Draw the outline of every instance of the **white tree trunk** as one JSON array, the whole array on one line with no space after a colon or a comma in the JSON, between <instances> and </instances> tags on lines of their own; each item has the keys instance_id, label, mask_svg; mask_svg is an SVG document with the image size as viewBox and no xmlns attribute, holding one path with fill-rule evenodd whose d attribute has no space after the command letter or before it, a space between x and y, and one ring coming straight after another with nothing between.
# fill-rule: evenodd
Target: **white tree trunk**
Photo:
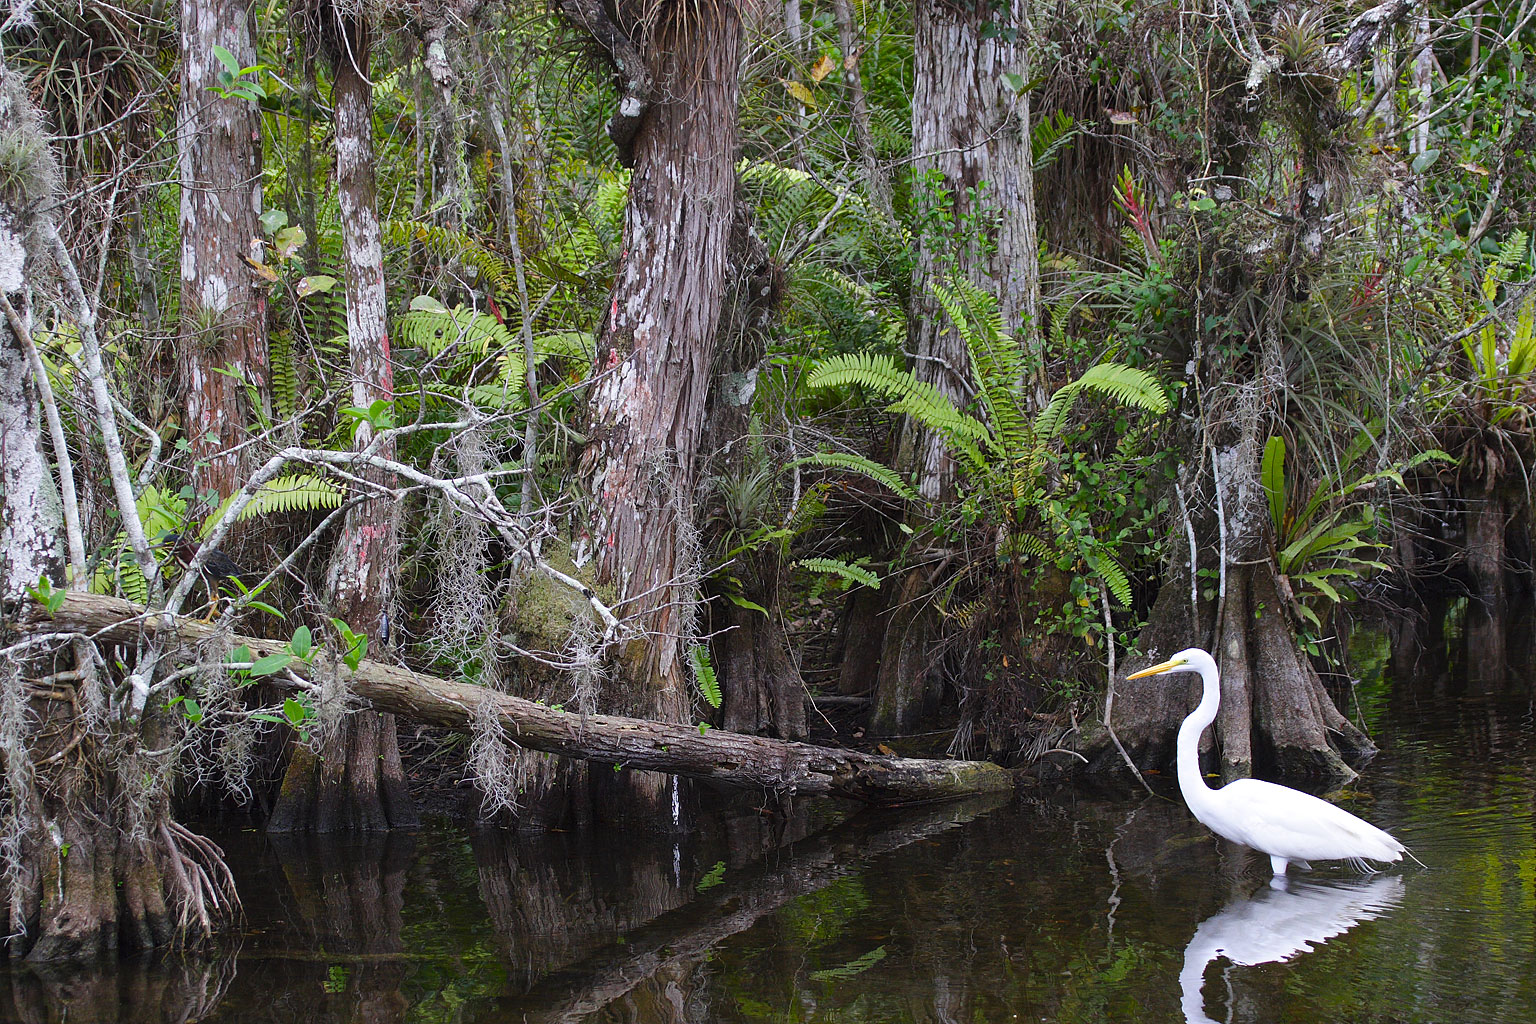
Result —
<instances>
[{"instance_id":1,"label":"white tree trunk","mask_svg":"<svg viewBox=\"0 0 1536 1024\"><path fill-rule=\"evenodd\" d=\"M61 535L62 508L49 463L43 449L41 417L35 384L23 342L7 321L0 317L0 497L0 599L8 602L20 598L44 576L57 585L63 584ZM26 264L24 243L16 231L15 212L0 205L0 263ZM25 279L20 274L0 280L0 290L19 297Z\"/></svg>"},{"instance_id":2,"label":"white tree trunk","mask_svg":"<svg viewBox=\"0 0 1536 1024\"><path fill-rule=\"evenodd\" d=\"M963 406L971 388L967 347L929 293L928 285L952 269L997 298L1005 327L1033 349L1039 314L1039 273L1028 94L1019 95L1004 75L1016 75L1018 83L1029 80L1025 2L1012 0L998 7L986 0L915 4L916 75L913 102L914 170L949 195L956 230L947 238L923 237L914 275L911 346L917 375ZM927 498L943 498L954 492L956 465L938 437L926 433L912 439L910 461L919 474L919 491ZM990 252L976 245L978 229ZM982 35L989 22L1002 30Z\"/></svg>"},{"instance_id":3,"label":"white tree trunk","mask_svg":"<svg viewBox=\"0 0 1536 1024\"><path fill-rule=\"evenodd\" d=\"M251 245L262 236L261 120L258 106L248 99L222 97L213 90L223 69L213 47L224 46L244 68L258 63L252 37L253 15L250 0L180 0L182 69L177 138L181 186L181 357L187 406L185 428L191 447L193 483L199 492L214 490L222 499L237 490L249 461L229 450L245 438L256 415L242 380L263 394L269 373L265 292L261 281L241 257L262 257L261 247Z\"/></svg>"}]
</instances>

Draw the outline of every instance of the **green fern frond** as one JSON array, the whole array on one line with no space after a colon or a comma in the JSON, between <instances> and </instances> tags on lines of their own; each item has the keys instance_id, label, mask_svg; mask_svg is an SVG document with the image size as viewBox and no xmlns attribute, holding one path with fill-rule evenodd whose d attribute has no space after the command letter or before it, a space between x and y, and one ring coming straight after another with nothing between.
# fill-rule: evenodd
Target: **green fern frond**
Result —
<instances>
[{"instance_id":1,"label":"green fern frond","mask_svg":"<svg viewBox=\"0 0 1536 1024\"><path fill-rule=\"evenodd\" d=\"M275 331L269 337L269 373L273 410L279 420L287 420L294 416L297 408L297 379L293 353L292 336L288 331Z\"/></svg>"},{"instance_id":2,"label":"green fern frond","mask_svg":"<svg viewBox=\"0 0 1536 1024\"><path fill-rule=\"evenodd\" d=\"M1012 560L1023 561L1033 560L1044 561L1055 560L1057 551L1039 537L1029 533L1010 533L999 547L998 554L1000 559L1006 561Z\"/></svg>"},{"instance_id":3,"label":"green fern frond","mask_svg":"<svg viewBox=\"0 0 1536 1024\"><path fill-rule=\"evenodd\" d=\"M689 663L693 670L694 677L702 695L711 708L718 710L723 702L723 697L715 670L712 665L707 647L703 645L693 645L688 652Z\"/></svg>"},{"instance_id":4,"label":"green fern frond","mask_svg":"<svg viewBox=\"0 0 1536 1024\"><path fill-rule=\"evenodd\" d=\"M797 560L794 565L811 572L836 576L849 583L863 585L878 590L880 586L880 579L876 574L861 565L851 564L840 559L824 557L813 557Z\"/></svg>"},{"instance_id":5,"label":"green fern frond","mask_svg":"<svg viewBox=\"0 0 1536 1024\"><path fill-rule=\"evenodd\" d=\"M1147 371L1117 363L1103 363L1090 368L1077 380L1064 386L1055 393L1046 407L1036 418L1035 434L1042 439L1053 439L1061 433L1073 404L1082 391L1089 390L1099 393L1119 404L1160 414L1170 408L1168 397L1155 375Z\"/></svg>"},{"instance_id":6,"label":"green fern frond","mask_svg":"<svg viewBox=\"0 0 1536 1024\"><path fill-rule=\"evenodd\" d=\"M138 604L147 604L149 595L147 580L127 544L126 534L121 532L114 538L111 554L102 558L95 567L89 586L90 592L97 595L118 596Z\"/></svg>"},{"instance_id":7,"label":"green fern frond","mask_svg":"<svg viewBox=\"0 0 1536 1024\"><path fill-rule=\"evenodd\" d=\"M931 384L917 380L912 373L897 365L893 358L882 353L860 352L837 355L817 363L807 377L807 387L822 389L861 386L893 400L890 411L910 415L926 428L954 442L954 446L974 450L991 435L983 423L957 409L951 400Z\"/></svg>"},{"instance_id":8,"label":"green fern frond","mask_svg":"<svg viewBox=\"0 0 1536 1024\"><path fill-rule=\"evenodd\" d=\"M823 451L797 460L791 465L815 465L827 468L850 470L870 478L908 501L917 501L919 497L916 491L893 469L861 455L846 453Z\"/></svg>"},{"instance_id":9,"label":"green fern frond","mask_svg":"<svg viewBox=\"0 0 1536 1024\"><path fill-rule=\"evenodd\" d=\"M1049 166L1059 159L1076 136L1081 133L1081 129L1069 113L1058 109L1054 114L1041 117L1031 130L1031 144L1033 168L1037 172Z\"/></svg>"},{"instance_id":10,"label":"green fern frond","mask_svg":"<svg viewBox=\"0 0 1536 1024\"><path fill-rule=\"evenodd\" d=\"M415 241L430 253L445 259L452 259L475 269L479 274L482 284L499 294L509 294L515 289L516 273L512 263L468 232L425 222L405 219L388 221L385 225L385 237L393 244L402 245Z\"/></svg>"},{"instance_id":11,"label":"green fern frond","mask_svg":"<svg viewBox=\"0 0 1536 1024\"><path fill-rule=\"evenodd\" d=\"M1505 239L1496 258L1495 265L1499 270L1506 274L1518 268L1523 267L1527 264L1529 235L1523 230L1515 230Z\"/></svg>"},{"instance_id":12,"label":"green fern frond","mask_svg":"<svg viewBox=\"0 0 1536 1024\"><path fill-rule=\"evenodd\" d=\"M1101 549L1088 556L1087 560L1091 567L1108 589L1110 593L1121 606L1129 608L1134 600L1129 579L1123 567L1105 551Z\"/></svg>"},{"instance_id":13,"label":"green fern frond","mask_svg":"<svg viewBox=\"0 0 1536 1024\"><path fill-rule=\"evenodd\" d=\"M977 617L987 606L987 600L983 598L977 598L966 602L954 609L941 608L941 613L947 618L953 621L962 629L968 628L975 622Z\"/></svg>"},{"instance_id":14,"label":"green fern frond","mask_svg":"<svg viewBox=\"0 0 1536 1024\"><path fill-rule=\"evenodd\" d=\"M970 357L973 378L992 431L993 447L999 454L1027 451L1033 444L1020 393L1025 370L1022 348L1007 331L999 312L996 298L962 277L957 276L946 285L931 281L930 288L966 343Z\"/></svg>"},{"instance_id":15,"label":"green fern frond","mask_svg":"<svg viewBox=\"0 0 1536 1024\"><path fill-rule=\"evenodd\" d=\"M269 514L334 509L340 506L343 494L339 487L326 478L311 473L296 473L282 476L267 482L258 490L253 498L239 513L236 521L244 521ZM205 519L198 532L199 538L206 538L223 518L236 496L232 495L223 501L217 509Z\"/></svg>"},{"instance_id":16,"label":"green fern frond","mask_svg":"<svg viewBox=\"0 0 1536 1024\"><path fill-rule=\"evenodd\" d=\"M508 351L518 344L505 325L489 314L469 309L461 305L450 309L415 308L397 321L397 335L405 346L420 348L430 357L436 357L453 347L458 347L468 358L479 359L494 351Z\"/></svg>"}]
</instances>

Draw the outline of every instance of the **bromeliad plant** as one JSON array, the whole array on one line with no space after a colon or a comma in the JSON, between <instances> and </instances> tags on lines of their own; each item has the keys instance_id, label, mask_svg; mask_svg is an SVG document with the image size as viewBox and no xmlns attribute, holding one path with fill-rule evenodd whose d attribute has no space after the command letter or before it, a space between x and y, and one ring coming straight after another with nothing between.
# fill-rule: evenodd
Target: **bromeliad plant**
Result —
<instances>
[{"instance_id":1,"label":"bromeliad plant","mask_svg":"<svg viewBox=\"0 0 1536 1024\"><path fill-rule=\"evenodd\" d=\"M813 369L806 383L813 388L862 387L892 401L887 411L905 414L940 438L959 464L968 488L958 513L964 523L986 522L1001 529L998 556L1011 560L1085 564L1122 606L1133 602L1129 580L1119 560L1116 543L1081 525L1067 510L1061 487L1065 435L1075 402L1089 391L1125 407L1163 414L1169 408L1168 396L1155 376L1144 370L1108 361L1091 367L1078 378L1058 389L1043 409L1031 416L1026 395L1027 370L1023 350L1004 328L993 297L958 277L947 286L933 285L934 294L968 346L976 403L975 410L964 410L887 355L864 352L826 358ZM885 482L894 475L890 468L855 457L828 454L821 459ZM912 493L904 485L897 493Z\"/></svg>"},{"instance_id":2,"label":"bromeliad plant","mask_svg":"<svg viewBox=\"0 0 1536 1024\"><path fill-rule=\"evenodd\" d=\"M1494 319L1460 342L1473 374L1471 395L1488 427L1496 427L1517 416L1523 417L1532 410L1532 374L1536 369L1536 295L1529 295L1518 309L1507 339L1499 337L1505 325ZM1496 302L1499 288L1508 282L1516 270L1524 267L1528 259L1529 236L1522 230L1510 235L1483 279L1481 287L1484 300L1491 306Z\"/></svg>"},{"instance_id":3,"label":"bromeliad plant","mask_svg":"<svg viewBox=\"0 0 1536 1024\"><path fill-rule=\"evenodd\" d=\"M1307 626L1319 629L1332 606L1355 598L1354 587L1371 574L1389 567L1373 556L1386 546L1376 538L1377 514L1368 497L1385 481L1404 487L1403 474L1430 460L1454 461L1450 455L1434 448L1420 453L1405 462L1375 472L1359 472L1359 462L1374 446L1376 439L1370 430L1363 431L1347 449L1335 470L1324 474L1313 486L1303 485L1298 472L1287 468L1287 446L1283 436L1270 436L1261 461L1261 480L1269 503L1276 567L1292 592L1294 614Z\"/></svg>"}]
</instances>

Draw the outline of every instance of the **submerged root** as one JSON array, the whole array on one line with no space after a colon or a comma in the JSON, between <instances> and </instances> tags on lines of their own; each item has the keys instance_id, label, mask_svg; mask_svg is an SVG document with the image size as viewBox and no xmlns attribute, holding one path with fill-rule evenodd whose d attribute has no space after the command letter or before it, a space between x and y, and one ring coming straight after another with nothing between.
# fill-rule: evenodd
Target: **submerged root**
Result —
<instances>
[{"instance_id":1,"label":"submerged root","mask_svg":"<svg viewBox=\"0 0 1536 1024\"><path fill-rule=\"evenodd\" d=\"M216 932L216 921L221 923L233 919L239 911L239 899L234 879L221 850L212 840L194 833L173 820L161 823L162 856L174 881L173 898L177 920L177 933L182 936L210 936Z\"/></svg>"}]
</instances>

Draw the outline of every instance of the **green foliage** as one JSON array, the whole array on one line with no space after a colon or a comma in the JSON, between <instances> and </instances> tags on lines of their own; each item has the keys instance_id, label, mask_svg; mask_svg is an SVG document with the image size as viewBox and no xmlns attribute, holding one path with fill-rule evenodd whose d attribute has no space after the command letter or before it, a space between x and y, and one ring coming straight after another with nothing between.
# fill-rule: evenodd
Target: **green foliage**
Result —
<instances>
[{"instance_id":1,"label":"green foliage","mask_svg":"<svg viewBox=\"0 0 1536 1024\"><path fill-rule=\"evenodd\" d=\"M1268 499L1277 569L1288 578L1297 601L1296 612L1315 628L1322 628L1322 615L1328 606L1353 598L1355 584L1387 565L1370 556L1386 545L1374 539L1378 520L1374 506L1366 500L1383 482L1404 487L1402 474L1431 460L1454 461L1443 451L1429 449L1398 465L1372 472L1360 472L1357 467L1363 454L1371 450L1374 437L1366 432L1352 445L1335 471L1324 473L1310 491L1292 484L1286 468L1287 445L1278 434L1267 440L1261 463L1261 480Z\"/></svg>"},{"instance_id":2,"label":"green foliage","mask_svg":"<svg viewBox=\"0 0 1536 1024\"><path fill-rule=\"evenodd\" d=\"M488 411L520 411L528 406L526 353L521 338L493 315L459 306L449 309L427 296L418 296L412 303L411 311L397 321L397 333L403 344L420 350L424 355L423 389L428 396L442 400L467 400ZM570 385L581 381L592 362L595 345L592 335L575 331L535 333L533 340L536 366L555 358L569 368L564 380ZM544 400L552 397L551 393L540 393Z\"/></svg>"},{"instance_id":3,"label":"green foliage","mask_svg":"<svg viewBox=\"0 0 1536 1024\"><path fill-rule=\"evenodd\" d=\"M1460 342L1473 374L1471 397L1479 406L1489 425L1496 426L1517 415L1530 412L1533 407L1531 374L1536 368L1536 293L1527 297L1515 312L1512 324L1507 326L1495 319ZM1483 279L1481 293L1488 304L1495 303L1501 287L1518 270L1523 270L1527 267L1529 236L1525 231L1514 231L1507 239Z\"/></svg>"},{"instance_id":4,"label":"green foliage","mask_svg":"<svg viewBox=\"0 0 1536 1024\"><path fill-rule=\"evenodd\" d=\"M718 679L712 665L707 647L703 645L694 645L689 648L688 655L689 663L701 694L711 708L717 710L721 707L723 699Z\"/></svg>"},{"instance_id":5,"label":"green foliage","mask_svg":"<svg viewBox=\"0 0 1536 1024\"><path fill-rule=\"evenodd\" d=\"M331 621L341 641L342 648L341 657L348 668L355 672L367 655L369 639L366 634L354 632L344 620L333 617Z\"/></svg>"},{"instance_id":6,"label":"green foliage","mask_svg":"<svg viewBox=\"0 0 1536 1024\"><path fill-rule=\"evenodd\" d=\"M261 72L267 69L262 64L242 68L232 53L222 45L214 44L213 53L223 68L217 75L217 83L207 88L224 99L241 99L257 103L267 98L267 93L260 81Z\"/></svg>"},{"instance_id":7,"label":"green foliage","mask_svg":"<svg viewBox=\"0 0 1536 1024\"><path fill-rule=\"evenodd\" d=\"M29 594L42 606L51 619L62 606L67 596L67 591L53 586L52 581L46 576L40 576L36 585L28 587Z\"/></svg>"},{"instance_id":8,"label":"green foliage","mask_svg":"<svg viewBox=\"0 0 1536 1024\"><path fill-rule=\"evenodd\" d=\"M838 578L846 584L866 585L872 589L880 589L880 579L875 573L860 565L849 563L840 559L825 557L810 557L797 560L795 564L798 568L811 572L825 574Z\"/></svg>"},{"instance_id":9,"label":"green foliage","mask_svg":"<svg viewBox=\"0 0 1536 1024\"><path fill-rule=\"evenodd\" d=\"M1026 372L1021 349L1004 330L993 297L961 278L933 288L936 299L967 344L979 415L959 410L949 398L886 355L866 352L832 356L813 366L806 385L819 389L860 387L892 402L886 410L907 415L939 437L959 462L972 489L960 513L965 522L984 521L1008 527L1010 540L1000 548L1010 556L1041 555L1052 561L1081 559L1122 605L1132 603L1129 578L1115 554L1115 544L1089 530L1049 480L1069 454L1061 445L1074 403L1085 393L1093 393L1118 406L1159 414L1168 411L1169 399L1154 374L1116 363L1100 363L1057 390L1045 408L1031 419L1025 401ZM891 487L895 471L882 467L870 476ZM841 467L863 472L864 462L840 456Z\"/></svg>"},{"instance_id":10,"label":"green foliage","mask_svg":"<svg viewBox=\"0 0 1536 1024\"><path fill-rule=\"evenodd\" d=\"M238 515L235 521L244 521L273 514L292 513L334 509L340 506L343 494L339 487L326 478L311 473L290 473L278 477L262 485ZM231 494L212 514L205 518L198 531L199 537L207 537L223 518L236 496Z\"/></svg>"},{"instance_id":11,"label":"green foliage","mask_svg":"<svg viewBox=\"0 0 1536 1024\"><path fill-rule=\"evenodd\" d=\"M798 460L791 465L814 465L831 469L844 469L852 471L876 481L907 501L919 501L918 493L894 470L865 456L850 453L822 451Z\"/></svg>"},{"instance_id":12,"label":"green foliage","mask_svg":"<svg viewBox=\"0 0 1536 1024\"><path fill-rule=\"evenodd\" d=\"M252 499L240 512L236 521L244 521L277 513L291 513L338 508L342 499L342 490L325 478L306 473L293 473L274 478L258 489ZM148 582L128 546L126 533L120 531L96 560L89 590L93 593L118 595L136 603L146 603L149 597ZM137 510L145 537L156 540L173 533L186 533L194 495L190 487L173 492L150 485L142 489L137 499ZM196 537L205 539L224 517L237 495L230 495L197 524ZM172 553L161 547L156 549L156 555L163 562L170 560Z\"/></svg>"}]
</instances>

